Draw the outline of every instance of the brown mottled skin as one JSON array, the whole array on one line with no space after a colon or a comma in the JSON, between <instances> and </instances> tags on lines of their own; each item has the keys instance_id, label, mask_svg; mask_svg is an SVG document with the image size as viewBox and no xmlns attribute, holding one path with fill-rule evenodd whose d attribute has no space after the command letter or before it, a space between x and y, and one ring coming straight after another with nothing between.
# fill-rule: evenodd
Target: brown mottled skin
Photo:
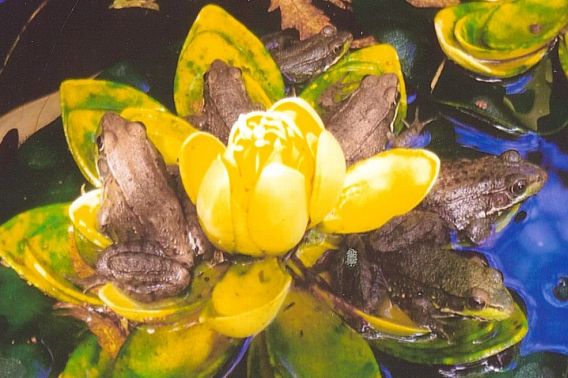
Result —
<instances>
[{"instance_id":1,"label":"brown mottled skin","mask_svg":"<svg viewBox=\"0 0 568 378\"><path fill-rule=\"evenodd\" d=\"M326 122L326 129L332 133L339 142L344 152L347 164L350 165L358 161L372 156L385 149L389 141L390 127L395 115L399 95L397 75L392 74L386 74L381 76L369 75L362 80L360 86L345 100L336 108Z\"/></svg>"},{"instance_id":2,"label":"brown mottled skin","mask_svg":"<svg viewBox=\"0 0 568 378\"><path fill-rule=\"evenodd\" d=\"M282 36L275 34L268 35L263 40L279 67L283 75L290 83L297 84L306 82L322 72L339 60L347 51L353 39L352 35L348 32L342 31L337 31L334 26L328 25L323 28L319 33L311 37L301 41L296 39L287 32Z\"/></svg>"},{"instance_id":3,"label":"brown mottled skin","mask_svg":"<svg viewBox=\"0 0 568 378\"><path fill-rule=\"evenodd\" d=\"M544 186L547 178L546 172L536 165L522 159L519 153L510 149L499 156L487 156L476 159L462 159L442 162L439 176L433 188L419 206L421 210L430 211L439 215L446 223L449 228L456 229L466 235L472 242L479 244L489 237L492 225L499 213L535 194Z\"/></svg>"},{"instance_id":4,"label":"brown mottled skin","mask_svg":"<svg viewBox=\"0 0 568 378\"><path fill-rule=\"evenodd\" d=\"M258 109L251 101L248 96L244 85L241 70L231 66L220 60L214 60L204 78L204 111L205 119L203 129L211 133L216 136L226 145L227 143L231 128L240 115Z\"/></svg>"},{"instance_id":5,"label":"brown mottled skin","mask_svg":"<svg viewBox=\"0 0 568 378\"><path fill-rule=\"evenodd\" d=\"M188 226L180 203L174 190L172 179L167 173L163 158L147 138L144 125L137 122L129 122L114 113L106 113L101 120L101 133L98 140L100 149L98 163L99 171L103 180L103 199L98 216L102 231L111 237L115 245L104 252L97 265L102 278L116 283L134 297L140 300L147 301L177 293L186 288L189 283L189 270L193 267L195 254L188 241ZM142 271L148 272L148 281L138 276ZM164 277L154 280L157 275L152 273L156 268ZM178 271L182 267L187 271L187 275L180 276ZM149 253L153 246L159 246L159 252ZM155 265L156 260L169 260L159 265ZM117 266L123 267L112 274L109 273ZM130 249L121 247L125 243L129 243ZM167 274L166 266L172 268L171 272ZM134 248L138 242L145 246Z\"/></svg>"}]
</instances>

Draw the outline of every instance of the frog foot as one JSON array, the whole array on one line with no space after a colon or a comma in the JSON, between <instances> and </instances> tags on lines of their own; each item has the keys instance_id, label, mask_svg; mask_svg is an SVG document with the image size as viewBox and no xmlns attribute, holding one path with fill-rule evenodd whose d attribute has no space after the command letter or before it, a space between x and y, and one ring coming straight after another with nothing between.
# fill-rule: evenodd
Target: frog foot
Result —
<instances>
[{"instance_id":1,"label":"frog foot","mask_svg":"<svg viewBox=\"0 0 568 378\"><path fill-rule=\"evenodd\" d=\"M440 117L437 115L424 121L420 121L419 112L419 107L416 107L415 114L412 123L409 124L405 119L403 122L406 127L407 128L398 135L395 135L391 132L387 135L389 142L391 148L406 148L413 147L415 141L420 135L425 127L426 126Z\"/></svg>"}]
</instances>

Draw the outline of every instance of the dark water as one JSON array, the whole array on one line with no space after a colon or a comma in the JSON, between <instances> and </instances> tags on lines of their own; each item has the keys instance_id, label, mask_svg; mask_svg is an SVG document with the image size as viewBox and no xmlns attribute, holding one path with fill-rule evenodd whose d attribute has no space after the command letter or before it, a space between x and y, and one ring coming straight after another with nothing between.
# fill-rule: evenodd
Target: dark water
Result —
<instances>
[{"instance_id":1,"label":"dark water","mask_svg":"<svg viewBox=\"0 0 568 378\"><path fill-rule=\"evenodd\" d=\"M548 182L539 194L524 202L515 218L504 230L488 243L475 249L485 254L492 265L503 272L506 285L514 291L525 305L529 321L529 330L519 349L520 356L511 365L510 374L518 376L568 376L568 299L568 132L564 131L545 137L530 133L517 138L498 133L454 115L427 127L431 137L421 140L442 156L470 156L480 153L499 154L508 149L516 149L526 158L545 168L549 174ZM171 105L171 79L179 46L201 3L164 1L163 13L157 14L142 10L128 10L123 13L111 12L99 1L71 2L51 6L37 28L31 30L0 79L0 113L55 89L63 78L89 75L118 61L135 56L117 71L106 70L107 77L128 82L149 92L165 104ZM53 302L23 283L8 269L0 267L0 294L4 305L0 305L0 366L18 376L23 361L33 367L27 376L46 376L61 369L67 355L86 331L80 323L55 316L49 311ZM66 148L60 122L55 122L23 145L16 154L13 142L5 141L0 148L0 221L4 221L20 211L48 203L71 200L78 196L83 180ZM25 7L15 0L0 0L0 52L5 52L21 24L38 1L28 3ZM265 17L266 1L230 3L228 8L259 31L273 30L279 22L277 12ZM407 377L439 374L437 370L406 364L386 356L378 356L386 376ZM403 63L407 77L417 79L408 83L410 88L420 88L421 77L416 68L424 59L412 59L422 47L418 46ZM420 40L416 35L382 30L380 35L394 39L414 38ZM339 12L339 22L358 30L360 26ZM433 104L421 103L427 113L436 113ZM242 363L232 375L241 376L244 370ZM431 72L433 67L427 66L422 72ZM57 338L62 334L67 335L63 342ZM55 22L56 28L45 29ZM28 297L36 298L31 301L21 300Z\"/></svg>"}]
</instances>

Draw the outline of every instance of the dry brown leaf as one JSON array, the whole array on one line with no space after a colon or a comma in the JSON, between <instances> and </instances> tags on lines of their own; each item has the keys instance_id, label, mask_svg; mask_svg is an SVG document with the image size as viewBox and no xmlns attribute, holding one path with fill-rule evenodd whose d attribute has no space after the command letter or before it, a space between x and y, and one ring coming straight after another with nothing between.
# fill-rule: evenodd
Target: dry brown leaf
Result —
<instances>
[{"instance_id":1,"label":"dry brown leaf","mask_svg":"<svg viewBox=\"0 0 568 378\"><path fill-rule=\"evenodd\" d=\"M374 36L366 36L368 37L360 38L356 39L352 42L350 47L356 49L361 48L368 47L377 43L377 41Z\"/></svg>"},{"instance_id":2,"label":"dry brown leaf","mask_svg":"<svg viewBox=\"0 0 568 378\"><path fill-rule=\"evenodd\" d=\"M159 11L159 5L153 0L114 0L112 4L108 7L112 9L135 8L143 8L152 10Z\"/></svg>"},{"instance_id":3,"label":"dry brown leaf","mask_svg":"<svg viewBox=\"0 0 568 378\"><path fill-rule=\"evenodd\" d=\"M310 0L272 0L268 11L271 12L279 8L281 13L281 29L294 28L298 30L300 39L305 39L320 32L321 29L326 26L331 24L329 18L319 9L312 4Z\"/></svg>"},{"instance_id":4,"label":"dry brown leaf","mask_svg":"<svg viewBox=\"0 0 568 378\"><path fill-rule=\"evenodd\" d=\"M324 0L326 1L341 9L346 10L351 10L352 8L351 9L352 0Z\"/></svg>"},{"instance_id":5,"label":"dry brown leaf","mask_svg":"<svg viewBox=\"0 0 568 378\"><path fill-rule=\"evenodd\" d=\"M110 311L102 309L97 309L89 306L58 302L53 307L58 310L60 315L72 317L85 322L89 329L96 337L101 348L115 358L129 333L127 322Z\"/></svg>"},{"instance_id":6,"label":"dry brown leaf","mask_svg":"<svg viewBox=\"0 0 568 378\"><path fill-rule=\"evenodd\" d=\"M415 7L424 8L441 8L459 4L461 0L406 0L408 3Z\"/></svg>"}]
</instances>

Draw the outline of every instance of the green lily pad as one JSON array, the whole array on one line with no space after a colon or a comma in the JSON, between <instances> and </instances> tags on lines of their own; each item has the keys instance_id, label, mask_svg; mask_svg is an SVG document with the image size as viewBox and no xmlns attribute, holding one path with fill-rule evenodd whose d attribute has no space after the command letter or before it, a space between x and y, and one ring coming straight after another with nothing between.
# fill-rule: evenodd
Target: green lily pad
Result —
<instances>
[{"instance_id":1,"label":"green lily pad","mask_svg":"<svg viewBox=\"0 0 568 378\"><path fill-rule=\"evenodd\" d=\"M400 100L398 106L394 127L397 132L403 128L403 121L406 116L406 110L407 104L405 84L400 64L396 50L391 45L383 44L360 49L346 55L335 65L307 85L300 95L304 99L322 116L325 112L320 103L320 99L328 89L333 91L333 99L335 103L344 99L356 89L364 77L371 74L378 75L386 73L393 73L397 75L399 83Z\"/></svg>"},{"instance_id":2,"label":"green lily pad","mask_svg":"<svg viewBox=\"0 0 568 378\"><path fill-rule=\"evenodd\" d=\"M566 77L568 80L568 35L564 34L560 40L559 39L558 50L559 58L561 66Z\"/></svg>"},{"instance_id":3,"label":"green lily pad","mask_svg":"<svg viewBox=\"0 0 568 378\"><path fill-rule=\"evenodd\" d=\"M405 360L418 363L451 365L475 362L496 354L520 342L528 331L528 324L526 316L519 306L515 304L515 311L510 317L503 321L485 322L463 318L448 321L445 330L450 336L450 341L444 339L427 337L423 338L397 339L389 338L369 340L370 345L378 350Z\"/></svg>"},{"instance_id":4,"label":"green lily pad","mask_svg":"<svg viewBox=\"0 0 568 378\"><path fill-rule=\"evenodd\" d=\"M15 344L10 346L5 349L0 351L0 376L14 378L35 378L43 375L51 370L53 363L50 353L46 346L41 343L31 344L25 344Z\"/></svg>"},{"instance_id":5,"label":"green lily pad","mask_svg":"<svg viewBox=\"0 0 568 378\"><path fill-rule=\"evenodd\" d=\"M90 183L99 187L101 184L96 165L97 148L96 141L96 136L100 121L104 113L110 111L119 112L128 107L144 108L159 111L167 111L162 105L141 91L123 84L107 81L83 79L85 80L67 80L62 83L60 89L62 108L62 117L66 139L72 154L78 166L85 177Z\"/></svg>"},{"instance_id":6,"label":"green lily pad","mask_svg":"<svg viewBox=\"0 0 568 378\"><path fill-rule=\"evenodd\" d=\"M89 377L93 378L104 377L109 371L112 365L112 357L99 346L96 335L88 335L76 348L69 357L65 368L59 377L62 378Z\"/></svg>"},{"instance_id":7,"label":"green lily pad","mask_svg":"<svg viewBox=\"0 0 568 378\"><path fill-rule=\"evenodd\" d=\"M517 1L501 3L498 8L488 20L484 28L483 40L489 48L501 50L526 49L532 46L543 45L558 35L568 22L568 0L517 0Z\"/></svg>"},{"instance_id":8,"label":"green lily pad","mask_svg":"<svg viewBox=\"0 0 568 378\"><path fill-rule=\"evenodd\" d=\"M253 362L253 364L269 364L284 377L322 377L332 375L336 377L380 377L380 371L376 360L367 342L356 332L347 326L338 315L333 312L323 303L319 302L306 292L294 289L289 294L280 313L269 327L265 331L266 350L269 356L269 362ZM261 358L263 353L256 353L254 358Z\"/></svg>"},{"instance_id":9,"label":"green lily pad","mask_svg":"<svg viewBox=\"0 0 568 378\"><path fill-rule=\"evenodd\" d=\"M70 280L76 280L80 279L75 271L70 253L69 234L68 230L71 224L68 215L68 204L56 204L34 209L20 214L11 219L0 227L0 256L3 262L16 271L19 275L45 293L60 301L78 304L85 303L100 305L100 300L91 294L82 292L82 289L72 284Z\"/></svg>"},{"instance_id":10,"label":"green lily pad","mask_svg":"<svg viewBox=\"0 0 568 378\"><path fill-rule=\"evenodd\" d=\"M122 377L150 377L154 378L169 377L212 377L231 358L240 346L241 341L223 336L215 332L204 324L176 324L158 327L144 326L135 329L130 335L117 356L113 371L113 376Z\"/></svg>"},{"instance_id":11,"label":"green lily pad","mask_svg":"<svg viewBox=\"0 0 568 378\"><path fill-rule=\"evenodd\" d=\"M201 10L188 34L179 57L174 83L174 98L177 112L181 116L185 116L200 113L203 103L203 76L215 59L220 59L242 71L244 83L251 100L267 107L280 98L284 97L285 91L284 83L278 67L260 40L249 30L237 20L220 7L213 5L207 5Z\"/></svg>"}]
</instances>

